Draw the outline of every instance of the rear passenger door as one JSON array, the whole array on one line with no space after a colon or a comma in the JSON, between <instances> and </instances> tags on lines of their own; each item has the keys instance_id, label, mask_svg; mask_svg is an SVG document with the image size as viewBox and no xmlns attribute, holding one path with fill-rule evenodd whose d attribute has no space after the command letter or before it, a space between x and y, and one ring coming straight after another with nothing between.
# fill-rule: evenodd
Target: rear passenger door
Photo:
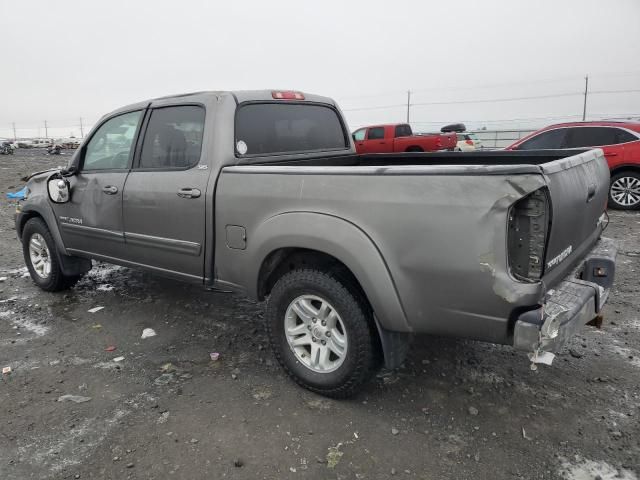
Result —
<instances>
[{"instance_id":1,"label":"rear passenger door","mask_svg":"<svg viewBox=\"0 0 640 480\"><path fill-rule=\"evenodd\" d=\"M206 206L205 196L209 175L207 164L201 162L205 115L205 108L200 105L175 105L156 107L152 105L145 120L142 139L135 157L134 165L126 180L123 201L123 222L127 260L185 279L201 280L204 274L205 226L207 213L212 214L213 205Z\"/></svg>"}]
</instances>

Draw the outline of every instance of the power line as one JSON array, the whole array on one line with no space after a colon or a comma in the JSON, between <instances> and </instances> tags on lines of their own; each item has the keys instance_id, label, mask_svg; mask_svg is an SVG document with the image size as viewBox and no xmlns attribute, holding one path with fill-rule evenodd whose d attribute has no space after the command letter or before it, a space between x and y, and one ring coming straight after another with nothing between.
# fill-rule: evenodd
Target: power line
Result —
<instances>
[{"instance_id":1,"label":"power line","mask_svg":"<svg viewBox=\"0 0 640 480\"><path fill-rule=\"evenodd\" d=\"M347 109L341 109L344 111L361 111L372 110L385 109L401 107L405 107L407 105L403 104L394 104L396 105L375 106L367 107L363 107Z\"/></svg>"},{"instance_id":2,"label":"power line","mask_svg":"<svg viewBox=\"0 0 640 480\"><path fill-rule=\"evenodd\" d=\"M582 93L572 93L568 92L568 93L541 95L531 96L513 97L486 99L451 101L421 102L412 104L414 106L437 105L469 104L478 103L488 103L505 102L527 100L543 99L576 96L582 95Z\"/></svg>"},{"instance_id":3,"label":"power line","mask_svg":"<svg viewBox=\"0 0 640 480\"><path fill-rule=\"evenodd\" d=\"M589 94L608 94L629 93L640 93L640 89L629 89L625 90L602 90L590 91Z\"/></svg>"},{"instance_id":4,"label":"power line","mask_svg":"<svg viewBox=\"0 0 640 480\"><path fill-rule=\"evenodd\" d=\"M476 99L470 100L448 101L421 102L411 103L410 106L445 105L465 104L488 103L504 102L530 100L557 98L565 97L580 96L585 94L582 92L565 92L567 93L514 97L509 97L486 99ZM344 109L342 111L361 111L405 107L405 104L394 104L392 105L385 105ZM640 89L627 89L623 90L608 90L590 91L589 94L610 94L633 93L639 93Z\"/></svg>"},{"instance_id":5,"label":"power line","mask_svg":"<svg viewBox=\"0 0 640 480\"><path fill-rule=\"evenodd\" d=\"M466 86L451 86L433 87L421 89L412 89L412 93L416 94L424 92L465 90L482 89L517 86L532 85L555 83L578 80L579 76L562 76L564 77L546 78L535 80L516 81L512 82L494 83ZM379 97L397 95L401 95L405 92L399 91L393 91L383 92L376 94L357 95L344 97L336 96L342 101L352 99ZM618 77L640 75L640 71L629 71L625 72L611 72L592 74L591 78L608 77Z\"/></svg>"}]
</instances>

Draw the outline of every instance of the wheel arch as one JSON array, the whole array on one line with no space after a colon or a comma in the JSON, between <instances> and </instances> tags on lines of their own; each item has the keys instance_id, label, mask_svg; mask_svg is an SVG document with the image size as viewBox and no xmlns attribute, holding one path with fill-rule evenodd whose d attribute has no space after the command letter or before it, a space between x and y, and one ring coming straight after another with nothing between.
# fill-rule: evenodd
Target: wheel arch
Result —
<instances>
[{"instance_id":1,"label":"wheel arch","mask_svg":"<svg viewBox=\"0 0 640 480\"><path fill-rule=\"evenodd\" d=\"M629 171L640 174L640 164L621 164L623 165L618 165L611 169L610 171L610 175L612 178L615 174L616 175L625 171Z\"/></svg>"},{"instance_id":2,"label":"wheel arch","mask_svg":"<svg viewBox=\"0 0 640 480\"><path fill-rule=\"evenodd\" d=\"M411 331L396 288L388 268L380 251L371 238L360 228L344 219L327 214L311 212L292 212L272 217L258 228L253 236L253 243L259 245L253 257L249 294L259 299L264 299L279 276L302 262L306 262L314 267L323 266L341 273L344 278L352 279L371 307L377 320L384 329L401 332Z\"/></svg>"},{"instance_id":3,"label":"wheel arch","mask_svg":"<svg viewBox=\"0 0 640 480\"><path fill-rule=\"evenodd\" d=\"M405 151L406 152L424 152L424 148L420 146L416 145L411 145L413 146L408 146Z\"/></svg>"},{"instance_id":4,"label":"wheel arch","mask_svg":"<svg viewBox=\"0 0 640 480\"><path fill-rule=\"evenodd\" d=\"M88 271L92 268L91 260L75 256L69 256L65 249L59 229L52 212L48 215L39 208L32 207L22 210L16 219L16 229L18 237L21 241L24 228L29 220L36 218L41 219L51 234L56 245L55 252L64 274L69 276L82 274Z\"/></svg>"}]
</instances>

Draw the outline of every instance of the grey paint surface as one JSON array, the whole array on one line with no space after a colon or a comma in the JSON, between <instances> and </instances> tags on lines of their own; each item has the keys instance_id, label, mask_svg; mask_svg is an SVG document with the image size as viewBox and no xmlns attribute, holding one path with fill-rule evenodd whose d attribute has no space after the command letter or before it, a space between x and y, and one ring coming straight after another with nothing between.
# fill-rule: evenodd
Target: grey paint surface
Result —
<instances>
[{"instance_id":1,"label":"grey paint surface","mask_svg":"<svg viewBox=\"0 0 640 480\"><path fill-rule=\"evenodd\" d=\"M202 156L195 168L179 171L79 173L72 178L72 202L54 207L57 223L62 226L61 251L148 269L183 280L235 287L256 298L262 262L273 252L284 248L303 248L330 254L348 267L363 288L382 327L390 331L442 334L510 344L515 312L542 304L545 291L571 272L597 241L603 227L601 220L609 178L602 151L593 150L539 165L522 155L483 156L477 165L465 165L466 154L444 157L377 156L390 164L381 166L342 166L320 161L327 159L327 154L287 155L237 159L234 150L234 118L238 101L271 101L271 91L255 92L208 92L137 103L139 107L200 103L207 109ZM520 282L509 274L506 245L508 212L513 203L543 186L549 189L552 207L552 223L547 258L553 258L571 246L571 253L561 262L548 268L542 282ZM34 193L24 204L24 211L49 209L41 175L28 184ZM98 188L117 179L123 184L117 195L104 196ZM199 188L203 194L196 199L181 199L176 192L181 187ZM81 227L59 219L76 215L83 220ZM336 105L328 98L306 95L306 100ZM418 165L426 158L438 159L431 165ZM79 166L81 148L71 162ZM265 162L290 161L288 166ZM352 142L344 153L353 154Z\"/></svg>"}]
</instances>

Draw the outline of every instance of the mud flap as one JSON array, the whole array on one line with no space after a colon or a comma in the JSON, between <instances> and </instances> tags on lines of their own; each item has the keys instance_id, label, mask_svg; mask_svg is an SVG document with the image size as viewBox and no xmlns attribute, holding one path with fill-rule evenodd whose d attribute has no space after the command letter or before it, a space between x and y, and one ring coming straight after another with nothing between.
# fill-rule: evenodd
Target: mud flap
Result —
<instances>
[{"instance_id":1,"label":"mud flap","mask_svg":"<svg viewBox=\"0 0 640 480\"><path fill-rule=\"evenodd\" d=\"M386 369L393 369L399 367L405 361L410 346L411 340L413 335L411 333L397 332L387 330L382 327L377 318L373 315L378 332L384 357L384 364Z\"/></svg>"}]
</instances>

